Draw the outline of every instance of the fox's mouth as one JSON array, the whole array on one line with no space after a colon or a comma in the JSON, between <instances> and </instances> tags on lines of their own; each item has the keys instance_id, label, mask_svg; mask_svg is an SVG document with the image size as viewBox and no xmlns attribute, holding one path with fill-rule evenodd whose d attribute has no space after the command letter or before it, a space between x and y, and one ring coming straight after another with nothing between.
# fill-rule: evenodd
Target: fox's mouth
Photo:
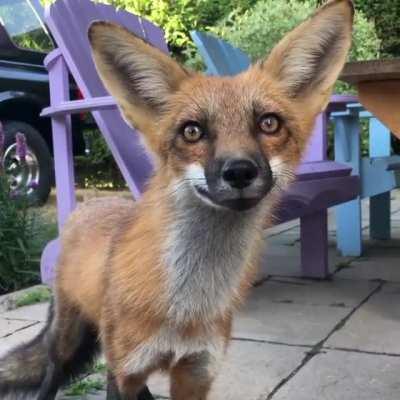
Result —
<instances>
[{"instance_id":1,"label":"fox's mouth","mask_svg":"<svg viewBox=\"0 0 400 400\"><path fill-rule=\"evenodd\" d=\"M194 184L194 188L198 195L208 203L212 203L213 206L227 208L236 211L244 211L249 210L255 207L261 200L264 196L248 198L240 195L238 197L226 199L219 201L213 197L211 193L205 188L201 186L195 185Z\"/></svg>"}]
</instances>

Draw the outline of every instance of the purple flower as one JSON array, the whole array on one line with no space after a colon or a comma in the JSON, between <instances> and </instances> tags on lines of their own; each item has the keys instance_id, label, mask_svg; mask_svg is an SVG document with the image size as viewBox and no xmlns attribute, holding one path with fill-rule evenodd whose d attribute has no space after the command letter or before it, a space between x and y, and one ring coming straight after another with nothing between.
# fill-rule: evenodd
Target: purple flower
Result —
<instances>
[{"instance_id":1,"label":"purple flower","mask_svg":"<svg viewBox=\"0 0 400 400\"><path fill-rule=\"evenodd\" d=\"M16 139L16 151L17 155L19 158L20 162L24 163L26 159L27 147L26 138L24 134L19 132L18 132L15 137Z\"/></svg>"},{"instance_id":2,"label":"purple flower","mask_svg":"<svg viewBox=\"0 0 400 400\"><path fill-rule=\"evenodd\" d=\"M39 185L37 181L33 181L29 183L28 188L29 189L37 189Z\"/></svg>"}]
</instances>

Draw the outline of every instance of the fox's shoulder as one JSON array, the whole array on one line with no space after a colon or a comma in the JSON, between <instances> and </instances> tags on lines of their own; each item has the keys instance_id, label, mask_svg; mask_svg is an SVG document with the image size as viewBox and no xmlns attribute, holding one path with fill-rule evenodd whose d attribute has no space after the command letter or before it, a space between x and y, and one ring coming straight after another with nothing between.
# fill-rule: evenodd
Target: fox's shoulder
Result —
<instances>
[{"instance_id":1,"label":"fox's shoulder","mask_svg":"<svg viewBox=\"0 0 400 400\"><path fill-rule=\"evenodd\" d=\"M105 233L109 236L115 228L134 219L136 204L132 199L114 196L114 197L95 198L84 202L79 205L69 218L63 230L64 236L72 233L78 226L80 231L87 230L92 232L101 231Z\"/></svg>"}]
</instances>

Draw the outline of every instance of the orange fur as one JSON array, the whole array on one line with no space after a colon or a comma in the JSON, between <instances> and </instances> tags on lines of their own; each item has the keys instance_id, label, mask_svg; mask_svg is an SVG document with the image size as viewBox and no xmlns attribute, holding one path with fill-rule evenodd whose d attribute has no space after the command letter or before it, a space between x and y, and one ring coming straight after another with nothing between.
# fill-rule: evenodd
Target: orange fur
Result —
<instances>
[{"instance_id":1,"label":"orange fur","mask_svg":"<svg viewBox=\"0 0 400 400\"><path fill-rule=\"evenodd\" d=\"M279 158L292 175L301 159L317 114L321 111L344 62L350 44L352 11L349 1L335 0L330 2L311 19L289 34L277 47L266 61L257 64L238 76L227 78L209 77L187 71L163 54L121 28L107 23L98 23L91 28L90 35L97 67L107 87L116 98L127 120L140 129L150 150L155 154L158 161L156 172L141 200L136 204L127 200L96 200L77 208L64 230L56 284L57 304L61 304L65 298L98 328L107 360L121 391L137 392L152 371L159 368L171 368L172 384L171 393L174 400L205 400L215 373L208 369L208 356L189 354L175 361L173 351L158 355L140 371L130 374L126 372L133 353L144 351L142 346L153 346L151 340L164 330L179 343L194 343L209 337L220 341L224 349L230 337L232 312L243 300L252 283L262 244L262 228L279 196L279 191L270 193L257 219L258 228L249 240L248 251L241 267L239 282L232 290L222 310L205 319L193 318L177 324L169 318L170 307L169 286L172 272L166 262L165 247L181 210L174 205L175 182L180 182L189 164L206 168L211 159L239 154L259 152L266 159ZM260 134L257 127L250 129L254 115L259 109L261 113L274 113L283 117L279 134L270 136ZM189 145L177 132L183 122L208 120L209 137ZM311 41L318 42L328 29L326 25L340 23L340 30L335 37L326 39L331 49L321 44L321 60L309 60L315 50ZM299 82L302 70L298 63L321 63L320 69L305 71L304 82ZM129 67L141 77L140 84L129 82ZM325 63L324 52L337 58ZM157 344L161 349L165 344L161 336ZM114 64L109 58L118 53ZM122 58L125 64L118 65Z\"/></svg>"}]
</instances>

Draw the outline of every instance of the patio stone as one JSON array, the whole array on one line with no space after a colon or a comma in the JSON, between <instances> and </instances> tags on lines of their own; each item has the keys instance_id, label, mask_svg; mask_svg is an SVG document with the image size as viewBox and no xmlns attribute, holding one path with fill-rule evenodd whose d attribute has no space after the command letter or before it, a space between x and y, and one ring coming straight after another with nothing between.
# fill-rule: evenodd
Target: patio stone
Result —
<instances>
[{"instance_id":1,"label":"patio stone","mask_svg":"<svg viewBox=\"0 0 400 400\"><path fill-rule=\"evenodd\" d=\"M274 276L284 276L301 277L300 258L301 254L300 243L298 241L292 245L282 244L274 242L275 238L270 239L266 238L264 253L261 260L260 270L258 276L261 279L271 275ZM328 251L328 257L329 269L332 274L342 263L347 263L354 258L342 257L337 251L335 246L329 246ZM269 240L272 240L270 244Z\"/></svg>"},{"instance_id":2,"label":"patio stone","mask_svg":"<svg viewBox=\"0 0 400 400\"><path fill-rule=\"evenodd\" d=\"M387 248L382 248L374 247L365 250L365 255L353 261L348 268L345 268L338 272L335 276L342 279L365 280L374 280L378 279L393 282L400 282L400 270L399 247Z\"/></svg>"},{"instance_id":3,"label":"patio stone","mask_svg":"<svg viewBox=\"0 0 400 400\"><path fill-rule=\"evenodd\" d=\"M282 224L276 225L264 231L267 237L278 235L291 230L294 228L298 229L300 222L299 218L291 221Z\"/></svg>"},{"instance_id":4,"label":"patio stone","mask_svg":"<svg viewBox=\"0 0 400 400\"><path fill-rule=\"evenodd\" d=\"M43 323L36 323L36 324L29 326L14 333L6 337L0 338L0 356L14 347L23 343L27 342L33 338L41 331L45 324Z\"/></svg>"},{"instance_id":5,"label":"patio stone","mask_svg":"<svg viewBox=\"0 0 400 400\"><path fill-rule=\"evenodd\" d=\"M273 400L355 400L359 399L366 400L398 400L400 391L399 371L400 367L400 357L394 357L335 351L329 351L313 358L285 385L273 396Z\"/></svg>"},{"instance_id":6,"label":"patio stone","mask_svg":"<svg viewBox=\"0 0 400 400\"><path fill-rule=\"evenodd\" d=\"M49 305L49 303L40 303L42 304L37 304L21 307L14 310L3 313L1 316L3 318L19 320L38 321L44 322L47 320L47 316Z\"/></svg>"},{"instance_id":7,"label":"patio stone","mask_svg":"<svg viewBox=\"0 0 400 400\"><path fill-rule=\"evenodd\" d=\"M267 281L263 285L253 289L249 298L243 309L236 318L234 324L234 337L270 341L291 344L314 345L326 337L337 324L350 313L352 307L358 304L372 292L377 285L364 282L358 284L336 280L332 282L315 282L298 280L291 283L285 282Z\"/></svg>"},{"instance_id":8,"label":"patio stone","mask_svg":"<svg viewBox=\"0 0 400 400\"><path fill-rule=\"evenodd\" d=\"M35 322L29 321L11 320L5 319L0 317L0 339L29 326L33 325L34 323Z\"/></svg>"},{"instance_id":9,"label":"patio stone","mask_svg":"<svg viewBox=\"0 0 400 400\"><path fill-rule=\"evenodd\" d=\"M359 282L352 282L348 280L334 279L331 281L316 281L301 279L276 278L274 277L263 285L265 288L265 297L273 303L282 304L293 304L313 306L323 306L345 308L354 308L373 291L380 285L376 282L363 281Z\"/></svg>"},{"instance_id":10,"label":"patio stone","mask_svg":"<svg viewBox=\"0 0 400 400\"><path fill-rule=\"evenodd\" d=\"M362 351L397 354L400 356L400 306L400 285L386 284L381 291L377 293L373 296L359 309L355 313L346 324L331 337L326 344L326 346L336 348L354 349Z\"/></svg>"},{"instance_id":11,"label":"patio stone","mask_svg":"<svg viewBox=\"0 0 400 400\"><path fill-rule=\"evenodd\" d=\"M210 400L264 400L277 384L291 373L301 362L304 357L305 348L282 346L270 344L241 341L233 341L231 342L226 359L222 364L219 375L216 381L210 396ZM154 375L149 382L150 390L155 394L167 397L169 392L168 378L160 375Z\"/></svg>"}]
</instances>

